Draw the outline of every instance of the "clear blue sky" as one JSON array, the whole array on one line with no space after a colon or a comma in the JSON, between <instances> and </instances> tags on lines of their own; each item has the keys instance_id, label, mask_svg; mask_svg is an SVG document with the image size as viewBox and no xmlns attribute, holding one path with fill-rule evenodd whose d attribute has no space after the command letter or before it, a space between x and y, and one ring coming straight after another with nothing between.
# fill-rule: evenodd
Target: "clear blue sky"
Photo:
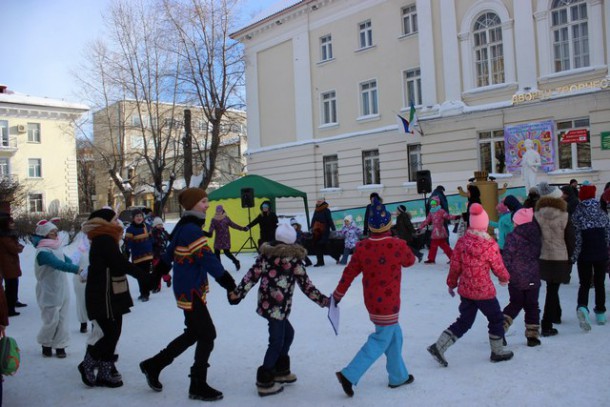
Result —
<instances>
[{"instance_id":1,"label":"clear blue sky","mask_svg":"<svg viewBox=\"0 0 610 407\"><path fill-rule=\"evenodd\" d=\"M101 14L112 0L0 0L0 53L2 60L0 67L0 84L6 85L12 90L30 95L62 99L72 102L77 102L75 84L71 77L70 71L78 68L86 44L101 35L103 31ZM246 19L274 4L278 0L243 0Z\"/></svg>"}]
</instances>

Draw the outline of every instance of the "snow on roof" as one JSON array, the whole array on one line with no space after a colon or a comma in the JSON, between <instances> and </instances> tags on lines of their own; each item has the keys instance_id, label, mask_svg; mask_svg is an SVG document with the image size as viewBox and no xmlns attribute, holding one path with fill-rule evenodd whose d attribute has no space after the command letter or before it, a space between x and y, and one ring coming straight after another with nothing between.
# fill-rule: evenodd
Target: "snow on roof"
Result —
<instances>
[{"instance_id":1,"label":"snow on roof","mask_svg":"<svg viewBox=\"0 0 610 407\"><path fill-rule=\"evenodd\" d=\"M264 20L282 12L287 9L305 1L303 0L279 0L255 16L242 27L238 29L235 33L231 34L231 36L235 35L240 32Z\"/></svg>"},{"instance_id":2,"label":"snow on roof","mask_svg":"<svg viewBox=\"0 0 610 407\"><path fill-rule=\"evenodd\" d=\"M32 96L15 92L11 93L0 93L0 103L8 103L13 104L34 106L53 107L75 110L88 111L89 107L86 105L78 103L73 103L60 100L43 97Z\"/></svg>"}]
</instances>

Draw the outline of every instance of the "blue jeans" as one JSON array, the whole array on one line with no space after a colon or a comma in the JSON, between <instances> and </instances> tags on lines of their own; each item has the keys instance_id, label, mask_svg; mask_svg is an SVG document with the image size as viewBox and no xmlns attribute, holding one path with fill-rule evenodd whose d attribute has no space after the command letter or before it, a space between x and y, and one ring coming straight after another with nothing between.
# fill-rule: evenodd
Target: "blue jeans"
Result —
<instances>
[{"instance_id":1,"label":"blue jeans","mask_svg":"<svg viewBox=\"0 0 610 407\"><path fill-rule=\"evenodd\" d=\"M288 319L280 320L268 318L269 342L262 366L267 370L272 370L275 366L279 357L282 356L288 356L289 350L294 338L294 330Z\"/></svg>"},{"instance_id":2,"label":"blue jeans","mask_svg":"<svg viewBox=\"0 0 610 407\"><path fill-rule=\"evenodd\" d=\"M399 324L387 326L383 326L375 325L375 332L368 336L367 342L362 347L351 362L341 372L352 384L357 385L360 379L370 367L382 354L386 354L386 369L388 373L389 381L389 385L396 385L404 383L409 377L408 371L402 357L402 348L403 340L402 331Z\"/></svg>"},{"instance_id":3,"label":"blue jeans","mask_svg":"<svg viewBox=\"0 0 610 407\"><path fill-rule=\"evenodd\" d=\"M345 265L347 264L349 255L352 253L353 249L348 248L344 248L343 254L339 262L339 264Z\"/></svg>"}]
</instances>

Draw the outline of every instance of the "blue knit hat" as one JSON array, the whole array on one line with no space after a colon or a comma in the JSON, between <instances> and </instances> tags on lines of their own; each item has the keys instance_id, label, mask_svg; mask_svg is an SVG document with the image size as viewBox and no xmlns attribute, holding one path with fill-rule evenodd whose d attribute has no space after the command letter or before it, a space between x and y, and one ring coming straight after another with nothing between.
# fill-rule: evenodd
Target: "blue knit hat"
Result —
<instances>
[{"instance_id":1,"label":"blue knit hat","mask_svg":"<svg viewBox=\"0 0 610 407\"><path fill-rule=\"evenodd\" d=\"M392 224L391 213L387 211L384 205L375 197L372 202L370 214L368 220L368 225L371 232L376 233L382 233L387 231L391 228Z\"/></svg>"}]
</instances>

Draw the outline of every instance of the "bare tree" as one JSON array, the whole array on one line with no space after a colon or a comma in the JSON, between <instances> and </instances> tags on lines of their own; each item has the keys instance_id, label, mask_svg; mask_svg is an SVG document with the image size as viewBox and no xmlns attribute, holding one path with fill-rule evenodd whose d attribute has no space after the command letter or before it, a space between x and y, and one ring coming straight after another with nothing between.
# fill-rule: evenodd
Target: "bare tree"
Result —
<instances>
[{"instance_id":1,"label":"bare tree","mask_svg":"<svg viewBox=\"0 0 610 407\"><path fill-rule=\"evenodd\" d=\"M77 168L78 174L77 178L79 197L79 211L84 213L93 211L94 206L92 197L95 195L95 176L94 165L95 161L93 151L88 140L80 138L77 138Z\"/></svg>"},{"instance_id":2,"label":"bare tree","mask_svg":"<svg viewBox=\"0 0 610 407\"><path fill-rule=\"evenodd\" d=\"M17 179L8 176L6 177L0 177L0 211L11 212L11 205L17 208L22 207L25 203L27 194L24 185L20 183Z\"/></svg>"}]
</instances>

